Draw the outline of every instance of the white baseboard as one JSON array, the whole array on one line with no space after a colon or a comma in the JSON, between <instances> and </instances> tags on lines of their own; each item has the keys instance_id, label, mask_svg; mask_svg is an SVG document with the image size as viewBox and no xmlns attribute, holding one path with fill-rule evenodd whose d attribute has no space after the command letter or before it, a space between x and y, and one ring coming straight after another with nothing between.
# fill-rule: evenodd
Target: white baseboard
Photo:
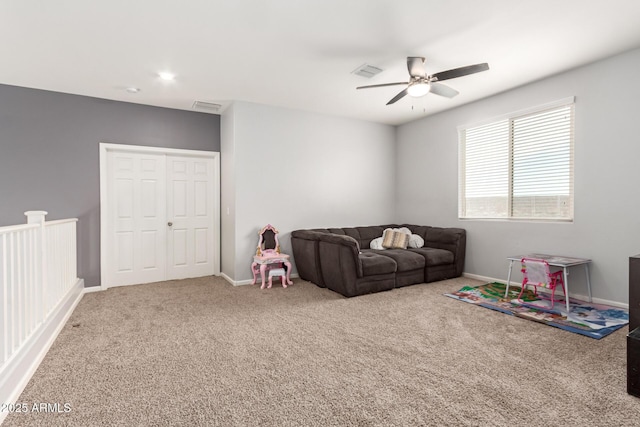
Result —
<instances>
[{"instance_id":1,"label":"white baseboard","mask_svg":"<svg viewBox=\"0 0 640 427\"><path fill-rule=\"evenodd\" d=\"M492 278L487 276L483 276L469 273L466 273L466 272L462 274L463 277L482 281L488 283L495 282L499 283L506 284L506 281L501 279Z\"/></svg>"},{"instance_id":2,"label":"white baseboard","mask_svg":"<svg viewBox=\"0 0 640 427\"><path fill-rule=\"evenodd\" d=\"M99 292L107 289L100 286L93 286L91 287L87 287L83 288L83 294L95 292Z\"/></svg>"},{"instance_id":3,"label":"white baseboard","mask_svg":"<svg viewBox=\"0 0 640 427\"><path fill-rule=\"evenodd\" d=\"M495 282L498 283L506 284L506 280L502 279L488 277L469 273L463 273L463 277L483 281L487 283ZM597 304L602 304L625 309L629 310L629 304L625 303L598 298L593 297L592 301ZM588 301L588 295L577 294L570 292L570 297L583 301ZM520 286L520 283L512 281L510 285L514 285ZM541 289L544 293L547 290Z\"/></svg>"},{"instance_id":4,"label":"white baseboard","mask_svg":"<svg viewBox=\"0 0 640 427\"><path fill-rule=\"evenodd\" d=\"M249 285L253 283L253 279L251 279L236 281L234 280L224 273L219 274L228 282L234 286L236 286ZM298 278L299 278L299 274L291 274L290 277L291 279Z\"/></svg>"},{"instance_id":5,"label":"white baseboard","mask_svg":"<svg viewBox=\"0 0 640 427\"><path fill-rule=\"evenodd\" d=\"M84 294L84 280L79 278L76 283L67 293L48 318L9 361L0 372L0 403L9 404L15 403L21 394L65 324ZM9 413L3 410L0 414L0 424Z\"/></svg>"}]
</instances>

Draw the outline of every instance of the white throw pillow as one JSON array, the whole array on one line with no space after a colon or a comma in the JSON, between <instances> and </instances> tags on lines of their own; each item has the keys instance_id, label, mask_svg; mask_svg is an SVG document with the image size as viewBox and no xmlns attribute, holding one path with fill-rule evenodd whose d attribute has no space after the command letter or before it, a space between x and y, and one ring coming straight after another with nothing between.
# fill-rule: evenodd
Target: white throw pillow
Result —
<instances>
[{"instance_id":1,"label":"white throw pillow","mask_svg":"<svg viewBox=\"0 0 640 427\"><path fill-rule=\"evenodd\" d=\"M380 238L373 239L370 244L370 248L373 249L378 250L382 250L387 249L382 246L383 237L378 237Z\"/></svg>"},{"instance_id":2,"label":"white throw pillow","mask_svg":"<svg viewBox=\"0 0 640 427\"><path fill-rule=\"evenodd\" d=\"M408 247L413 248L420 248L424 246L424 239L420 236L416 234L412 234L409 238L409 242Z\"/></svg>"}]
</instances>

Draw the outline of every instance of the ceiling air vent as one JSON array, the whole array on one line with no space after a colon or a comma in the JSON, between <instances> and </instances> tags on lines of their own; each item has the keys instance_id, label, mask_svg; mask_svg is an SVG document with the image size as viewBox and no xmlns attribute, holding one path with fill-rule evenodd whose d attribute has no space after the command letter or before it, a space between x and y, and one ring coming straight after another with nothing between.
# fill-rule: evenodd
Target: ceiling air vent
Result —
<instances>
[{"instance_id":1,"label":"ceiling air vent","mask_svg":"<svg viewBox=\"0 0 640 427\"><path fill-rule=\"evenodd\" d=\"M217 103L202 101L195 101L191 107L195 110L212 113L216 113L219 112L222 107L222 105Z\"/></svg>"},{"instance_id":2,"label":"ceiling air vent","mask_svg":"<svg viewBox=\"0 0 640 427\"><path fill-rule=\"evenodd\" d=\"M359 67L351 73L360 76L367 78L370 78L378 74L383 71L383 70L377 67L366 64L363 64L363 65Z\"/></svg>"}]
</instances>

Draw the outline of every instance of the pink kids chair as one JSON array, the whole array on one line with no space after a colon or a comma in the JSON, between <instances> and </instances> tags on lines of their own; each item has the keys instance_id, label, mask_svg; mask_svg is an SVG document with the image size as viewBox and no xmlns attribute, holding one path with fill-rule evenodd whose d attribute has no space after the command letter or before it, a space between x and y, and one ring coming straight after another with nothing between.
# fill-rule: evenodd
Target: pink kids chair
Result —
<instances>
[{"instance_id":1,"label":"pink kids chair","mask_svg":"<svg viewBox=\"0 0 640 427\"><path fill-rule=\"evenodd\" d=\"M555 290L559 283L566 299L567 298L562 271L550 273L549 264L545 260L533 258L522 258L521 260L523 277L522 288L517 300L522 303L521 297L527 285L534 286L534 293L537 297L537 288L542 287L551 290L551 309L554 309L555 299ZM547 308L526 302L526 304L536 306L542 308Z\"/></svg>"},{"instance_id":2,"label":"pink kids chair","mask_svg":"<svg viewBox=\"0 0 640 427\"><path fill-rule=\"evenodd\" d=\"M287 288L286 279L286 272L285 268L279 267L281 268L273 268L269 270L268 277L268 284L267 288L271 288L272 287L272 283L273 277L278 277L279 275L283 288Z\"/></svg>"}]
</instances>

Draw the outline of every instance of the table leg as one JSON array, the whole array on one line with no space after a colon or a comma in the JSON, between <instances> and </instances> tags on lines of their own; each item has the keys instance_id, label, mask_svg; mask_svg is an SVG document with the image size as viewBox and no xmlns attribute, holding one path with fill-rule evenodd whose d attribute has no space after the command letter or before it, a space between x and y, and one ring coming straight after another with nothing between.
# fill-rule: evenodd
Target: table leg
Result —
<instances>
[{"instance_id":1,"label":"table leg","mask_svg":"<svg viewBox=\"0 0 640 427\"><path fill-rule=\"evenodd\" d=\"M290 274L292 267L290 262L289 261L285 261L284 263L287 268L286 269L286 281L288 285L292 285L293 283L290 279Z\"/></svg>"},{"instance_id":2,"label":"table leg","mask_svg":"<svg viewBox=\"0 0 640 427\"><path fill-rule=\"evenodd\" d=\"M564 276L565 294L565 295L567 314L570 312L569 293L569 286L568 275L569 277L568 269L567 267L563 267Z\"/></svg>"},{"instance_id":3,"label":"table leg","mask_svg":"<svg viewBox=\"0 0 640 427\"><path fill-rule=\"evenodd\" d=\"M507 282L506 286L505 297L503 298L507 299L508 295L508 291L510 286L510 282L512 271L513 260L510 260Z\"/></svg>"},{"instance_id":4,"label":"table leg","mask_svg":"<svg viewBox=\"0 0 640 427\"><path fill-rule=\"evenodd\" d=\"M586 279L586 281L588 289L589 302L592 302L592 294L591 290L590 277L588 265L587 263L584 264Z\"/></svg>"},{"instance_id":5,"label":"table leg","mask_svg":"<svg viewBox=\"0 0 640 427\"><path fill-rule=\"evenodd\" d=\"M266 264L261 264L260 267L261 278L262 280L261 289L264 289L265 287L265 273L267 266Z\"/></svg>"},{"instance_id":6,"label":"table leg","mask_svg":"<svg viewBox=\"0 0 640 427\"><path fill-rule=\"evenodd\" d=\"M255 285L256 283L257 275L256 268L257 262L253 262L251 266L252 271L253 275L253 280L252 285Z\"/></svg>"}]
</instances>

